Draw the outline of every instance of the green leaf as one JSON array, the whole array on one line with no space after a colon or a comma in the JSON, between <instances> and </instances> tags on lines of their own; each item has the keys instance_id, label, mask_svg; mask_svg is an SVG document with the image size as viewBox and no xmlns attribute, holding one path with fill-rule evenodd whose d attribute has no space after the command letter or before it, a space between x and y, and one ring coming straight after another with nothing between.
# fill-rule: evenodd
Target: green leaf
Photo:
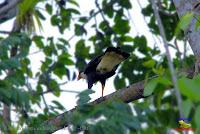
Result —
<instances>
[{"instance_id":1,"label":"green leaf","mask_svg":"<svg viewBox=\"0 0 200 134\"><path fill-rule=\"evenodd\" d=\"M130 30L130 28L128 20L123 19L119 19L121 20L115 21L115 25L113 27L114 31L118 33L119 34L123 34L121 35L128 33Z\"/></svg>"},{"instance_id":2,"label":"green leaf","mask_svg":"<svg viewBox=\"0 0 200 134\"><path fill-rule=\"evenodd\" d=\"M86 35L87 32L84 27L78 24L75 24L75 34L78 36L83 35L85 33Z\"/></svg>"},{"instance_id":3,"label":"green leaf","mask_svg":"<svg viewBox=\"0 0 200 134\"><path fill-rule=\"evenodd\" d=\"M88 22L88 17L80 17L79 20L79 22L86 23Z\"/></svg>"},{"instance_id":4,"label":"green leaf","mask_svg":"<svg viewBox=\"0 0 200 134\"><path fill-rule=\"evenodd\" d=\"M44 44L42 40L44 38L41 36L34 36L32 39L35 43L38 48L43 48L44 46Z\"/></svg>"},{"instance_id":5,"label":"green leaf","mask_svg":"<svg viewBox=\"0 0 200 134\"><path fill-rule=\"evenodd\" d=\"M0 86L0 101L2 101L6 103L10 103L10 101L12 94L11 90L9 89L1 88Z\"/></svg>"},{"instance_id":6,"label":"green leaf","mask_svg":"<svg viewBox=\"0 0 200 134\"><path fill-rule=\"evenodd\" d=\"M139 52L140 52L146 55L148 51L147 42L147 40L145 36L136 36L134 39L134 46L137 47L138 47Z\"/></svg>"},{"instance_id":7,"label":"green leaf","mask_svg":"<svg viewBox=\"0 0 200 134\"><path fill-rule=\"evenodd\" d=\"M151 59L151 60L146 61L142 64L146 67L151 68L155 66L156 62L155 61Z\"/></svg>"},{"instance_id":8,"label":"green leaf","mask_svg":"<svg viewBox=\"0 0 200 134\"><path fill-rule=\"evenodd\" d=\"M58 56L58 62L63 64L64 65L74 65L74 63L70 58L69 60L70 55L68 53L64 53Z\"/></svg>"},{"instance_id":9,"label":"green leaf","mask_svg":"<svg viewBox=\"0 0 200 134\"><path fill-rule=\"evenodd\" d=\"M11 35L0 42L1 47L0 52L0 57L6 59L8 59L9 55L8 57L8 51L9 51L11 47L19 47L19 52L14 56L17 58L25 57L28 54L30 45L31 45L31 41L28 36L24 33L16 33L18 34L14 33L16 34L11 34Z\"/></svg>"},{"instance_id":10,"label":"green leaf","mask_svg":"<svg viewBox=\"0 0 200 134\"><path fill-rule=\"evenodd\" d=\"M158 83L163 85L168 86L172 85L171 79L170 81L168 78L164 77L159 77L157 78L156 78L158 82Z\"/></svg>"},{"instance_id":11,"label":"green leaf","mask_svg":"<svg viewBox=\"0 0 200 134\"><path fill-rule=\"evenodd\" d=\"M62 21L61 20L57 15L53 15L51 18L51 23L53 26L60 25L58 24Z\"/></svg>"},{"instance_id":12,"label":"green leaf","mask_svg":"<svg viewBox=\"0 0 200 134\"><path fill-rule=\"evenodd\" d=\"M6 70L4 69L12 69L20 67L21 65L20 61L16 58L12 58L8 60L4 60L3 62L0 62L0 70L2 69Z\"/></svg>"},{"instance_id":13,"label":"green leaf","mask_svg":"<svg viewBox=\"0 0 200 134\"><path fill-rule=\"evenodd\" d=\"M191 100L189 99L185 100L184 100L182 104L182 105L184 116L185 117L187 118L189 115L192 108L192 104L193 105Z\"/></svg>"},{"instance_id":14,"label":"green leaf","mask_svg":"<svg viewBox=\"0 0 200 134\"><path fill-rule=\"evenodd\" d=\"M123 7L125 7L127 9L131 9L132 7L131 2L130 4L130 0L119 0L119 4Z\"/></svg>"},{"instance_id":15,"label":"green leaf","mask_svg":"<svg viewBox=\"0 0 200 134\"><path fill-rule=\"evenodd\" d=\"M200 128L200 118L199 120L200 114L200 105L198 105L198 106L195 110L195 115L194 116L195 122L197 127Z\"/></svg>"},{"instance_id":16,"label":"green leaf","mask_svg":"<svg viewBox=\"0 0 200 134\"><path fill-rule=\"evenodd\" d=\"M51 47L47 46L43 48L43 51L46 56L52 56L53 53L55 49Z\"/></svg>"},{"instance_id":17,"label":"green leaf","mask_svg":"<svg viewBox=\"0 0 200 134\"><path fill-rule=\"evenodd\" d=\"M89 95L93 93L94 93L94 91L90 89L86 89L88 90L85 90L78 94L79 99L77 100L77 104L80 105L86 104L87 102L91 100L91 97Z\"/></svg>"},{"instance_id":18,"label":"green leaf","mask_svg":"<svg viewBox=\"0 0 200 134\"><path fill-rule=\"evenodd\" d=\"M65 9L67 10L65 11L69 12L79 15L81 13L77 10L72 8Z\"/></svg>"},{"instance_id":19,"label":"green leaf","mask_svg":"<svg viewBox=\"0 0 200 134\"><path fill-rule=\"evenodd\" d=\"M103 12L110 18L112 18L114 14L113 5L111 2L105 5L106 8L103 9Z\"/></svg>"},{"instance_id":20,"label":"green leaf","mask_svg":"<svg viewBox=\"0 0 200 134\"><path fill-rule=\"evenodd\" d=\"M18 86L22 86L25 85L25 80L24 73L20 70L16 70L16 71L12 73L12 74L7 76L5 79L6 80L14 85Z\"/></svg>"},{"instance_id":21,"label":"green leaf","mask_svg":"<svg viewBox=\"0 0 200 134\"><path fill-rule=\"evenodd\" d=\"M59 95L60 97L60 89L58 84L55 80L51 79L53 80L50 80L49 87L53 90L53 94L58 97Z\"/></svg>"},{"instance_id":22,"label":"green leaf","mask_svg":"<svg viewBox=\"0 0 200 134\"><path fill-rule=\"evenodd\" d=\"M62 77L66 75L66 68L63 66L59 66L61 67L56 67L53 71L53 73L59 77L61 80L62 78Z\"/></svg>"},{"instance_id":23,"label":"green leaf","mask_svg":"<svg viewBox=\"0 0 200 134\"><path fill-rule=\"evenodd\" d=\"M37 16L42 20L46 20L45 16L38 10L35 10L35 12L36 16Z\"/></svg>"},{"instance_id":24,"label":"green leaf","mask_svg":"<svg viewBox=\"0 0 200 134\"><path fill-rule=\"evenodd\" d=\"M184 30L186 30L188 27L193 18L194 14L193 12L187 12L186 14L182 16L177 26L175 31L175 35L178 35L180 33L181 29Z\"/></svg>"},{"instance_id":25,"label":"green leaf","mask_svg":"<svg viewBox=\"0 0 200 134\"><path fill-rule=\"evenodd\" d=\"M126 36L121 36L120 39L121 41L126 42L133 42L134 40L135 39L131 36L130 36L124 35Z\"/></svg>"},{"instance_id":26,"label":"green leaf","mask_svg":"<svg viewBox=\"0 0 200 134\"><path fill-rule=\"evenodd\" d=\"M64 106L59 102L55 100L53 100L52 103L54 103L58 109L63 110L65 110Z\"/></svg>"},{"instance_id":27,"label":"green leaf","mask_svg":"<svg viewBox=\"0 0 200 134\"><path fill-rule=\"evenodd\" d=\"M199 14L195 25L195 30L197 31L200 25L200 16Z\"/></svg>"},{"instance_id":28,"label":"green leaf","mask_svg":"<svg viewBox=\"0 0 200 134\"><path fill-rule=\"evenodd\" d=\"M66 2L68 2L78 7L79 7L79 4L75 1L77 0L69 0Z\"/></svg>"},{"instance_id":29,"label":"green leaf","mask_svg":"<svg viewBox=\"0 0 200 134\"><path fill-rule=\"evenodd\" d=\"M18 98L19 102L19 105L26 108L27 110L29 107L29 94L27 92L19 90L18 92L19 100Z\"/></svg>"},{"instance_id":30,"label":"green leaf","mask_svg":"<svg viewBox=\"0 0 200 134\"><path fill-rule=\"evenodd\" d=\"M178 80L178 85L181 93L186 96L190 98L192 100L196 100L200 101L200 89L199 91L200 83L197 81L200 79L193 80L185 78L182 78Z\"/></svg>"},{"instance_id":31,"label":"green leaf","mask_svg":"<svg viewBox=\"0 0 200 134\"><path fill-rule=\"evenodd\" d=\"M165 70L165 68L161 65L156 68L152 68L154 69L152 71L157 74L161 76L164 74Z\"/></svg>"},{"instance_id":32,"label":"green leaf","mask_svg":"<svg viewBox=\"0 0 200 134\"><path fill-rule=\"evenodd\" d=\"M145 86L143 94L144 96L148 96L152 94L156 88L156 87L158 83L157 79L153 79L149 81Z\"/></svg>"},{"instance_id":33,"label":"green leaf","mask_svg":"<svg viewBox=\"0 0 200 134\"><path fill-rule=\"evenodd\" d=\"M119 76L116 76L114 80L114 84L116 89L120 89L126 86L125 79L123 78L119 78Z\"/></svg>"},{"instance_id":34,"label":"green leaf","mask_svg":"<svg viewBox=\"0 0 200 134\"><path fill-rule=\"evenodd\" d=\"M85 42L86 41L82 39L80 40L76 43L76 47L75 51L76 49L75 55L76 57L80 57L89 58L89 53L90 47L86 47Z\"/></svg>"},{"instance_id":35,"label":"green leaf","mask_svg":"<svg viewBox=\"0 0 200 134\"><path fill-rule=\"evenodd\" d=\"M47 12L51 15L52 13L52 6L51 5L47 3L45 6Z\"/></svg>"},{"instance_id":36,"label":"green leaf","mask_svg":"<svg viewBox=\"0 0 200 134\"><path fill-rule=\"evenodd\" d=\"M110 24L106 21L102 21L99 25L99 28L104 31L108 28L108 24Z\"/></svg>"},{"instance_id":37,"label":"green leaf","mask_svg":"<svg viewBox=\"0 0 200 134\"><path fill-rule=\"evenodd\" d=\"M159 86L159 85L168 86L168 88L171 84L172 85L171 81L168 79L164 77L158 77L156 78L155 78L149 81L145 86L143 94L145 96L151 95L154 91L156 88L160 89Z\"/></svg>"}]
</instances>

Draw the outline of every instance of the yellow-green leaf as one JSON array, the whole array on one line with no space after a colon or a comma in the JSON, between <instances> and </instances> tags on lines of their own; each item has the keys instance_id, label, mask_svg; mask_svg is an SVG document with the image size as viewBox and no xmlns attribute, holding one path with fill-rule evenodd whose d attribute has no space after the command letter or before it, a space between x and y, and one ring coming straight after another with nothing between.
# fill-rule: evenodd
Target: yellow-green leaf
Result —
<instances>
[{"instance_id":1,"label":"yellow-green leaf","mask_svg":"<svg viewBox=\"0 0 200 134\"><path fill-rule=\"evenodd\" d=\"M175 31L175 35L178 35L180 33L181 29L184 30L186 30L188 27L190 23L193 18L193 14L194 16L193 12L189 12L187 13L181 17L181 18L177 26Z\"/></svg>"}]
</instances>

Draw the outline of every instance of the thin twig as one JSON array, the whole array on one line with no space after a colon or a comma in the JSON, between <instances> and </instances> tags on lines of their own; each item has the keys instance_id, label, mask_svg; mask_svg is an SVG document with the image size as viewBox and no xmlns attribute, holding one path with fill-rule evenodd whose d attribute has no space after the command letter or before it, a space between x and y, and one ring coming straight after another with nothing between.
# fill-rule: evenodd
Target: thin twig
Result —
<instances>
[{"instance_id":1,"label":"thin twig","mask_svg":"<svg viewBox=\"0 0 200 134\"><path fill-rule=\"evenodd\" d=\"M67 81L57 84L61 86L62 85L64 85L68 83L68 81Z\"/></svg>"},{"instance_id":2,"label":"thin twig","mask_svg":"<svg viewBox=\"0 0 200 134\"><path fill-rule=\"evenodd\" d=\"M194 16L195 20L197 20L198 23L200 23L200 21L198 17L194 15L193 18Z\"/></svg>"},{"instance_id":3,"label":"thin twig","mask_svg":"<svg viewBox=\"0 0 200 134\"><path fill-rule=\"evenodd\" d=\"M37 51L30 53L29 56L32 55L37 54L44 51L40 50L37 50Z\"/></svg>"},{"instance_id":4,"label":"thin twig","mask_svg":"<svg viewBox=\"0 0 200 134\"><path fill-rule=\"evenodd\" d=\"M107 21L103 13L102 14L102 9L101 9L99 4L98 1L99 0L95 0L95 4L97 7L104 21Z\"/></svg>"},{"instance_id":5,"label":"thin twig","mask_svg":"<svg viewBox=\"0 0 200 134\"><path fill-rule=\"evenodd\" d=\"M166 35L165 34L164 29L160 16L158 12L158 9L156 4L154 0L151 0L152 6L154 13L155 16L158 23L159 30L163 41L166 52L167 59L168 61L168 65L171 73L172 81L174 86L176 98L177 100L178 106L180 117L182 117L183 119L184 116L182 108L182 100L181 95L179 91L179 89L177 83L177 79L174 67L172 61L169 49L167 44L168 44L166 39Z\"/></svg>"},{"instance_id":6,"label":"thin twig","mask_svg":"<svg viewBox=\"0 0 200 134\"><path fill-rule=\"evenodd\" d=\"M49 109L49 108L45 99L44 95L42 95L42 98L45 106L48 111Z\"/></svg>"},{"instance_id":7,"label":"thin twig","mask_svg":"<svg viewBox=\"0 0 200 134\"><path fill-rule=\"evenodd\" d=\"M73 93L79 94L81 92L79 91L67 90L61 89L60 91L62 92Z\"/></svg>"},{"instance_id":8,"label":"thin twig","mask_svg":"<svg viewBox=\"0 0 200 134\"><path fill-rule=\"evenodd\" d=\"M181 55L182 57L182 54L179 48L178 43L176 38L174 41L174 43L177 51L178 57L178 58L180 61L181 66L180 66L182 69L183 65L183 61Z\"/></svg>"},{"instance_id":9,"label":"thin twig","mask_svg":"<svg viewBox=\"0 0 200 134\"><path fill-rule=\"evenodd\" d=\"M45 91L44 91L40 93L38 93L34 92L33 95L44 95L45 94L54 92L54 90L50 89ZM81 93L78 91L68 90L60 89L61 92L74 93L79 94L77 93Z\"/></svg>"},{"instance_id":10,"label":"thin twig","mask_svg":"<svg viewBox=\"0 0 200 134\"><path fill-rule=\"evenodd\" d=\"M108 19L107 21L102 11L104 10L100 7L100 6L98 2L98 0L95 0L95 4L99 11L101 15L103 20L105 20L103 21L107 23L105 23L107 27L110 31L111 31L114 36L114 38L117 38L117 34L110 26L108 22ZM118 41L117 44L118 46Z\"/></svg>"},{"instance_id":11,"label":"thin twig","mask_svg":"<svg viewBox=\"0 0 200 134\"><path fill-rule=\"evenodd\" d=\"M187 48L187 40L188 39L184 38L184 44L183 57L183 61L184 61L186 57L186 54L187 50L186 52Z\"/></svg>"},{"instance_id":12,"label":"thin twig","mask_svg":"<svg viewBox=\"0 0 200 134\"><path fill-rule=\"evenodd\" d=\"M72 40L76 35L73 35L67 40L68 42Z\"/></svg>"}]
</instances>

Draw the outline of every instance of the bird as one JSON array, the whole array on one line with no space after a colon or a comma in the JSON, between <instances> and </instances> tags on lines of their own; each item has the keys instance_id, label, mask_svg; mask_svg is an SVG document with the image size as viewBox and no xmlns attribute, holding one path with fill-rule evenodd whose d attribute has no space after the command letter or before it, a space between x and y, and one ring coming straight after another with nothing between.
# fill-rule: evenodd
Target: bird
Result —
<instances>
[{"instance_id":1,"label":"bird","mask_svg":"<svg viewBox=\"0 0 200 134\"><path fill-rule=\"evenodd\" d=\"M88 89L91 89L94 83L100 81L100 82L102 86L102 96L103 98L104 86L105 88L106 79L107 79L114 75L117 72L115 72L118 67L120 63L127 59L130 55L130 54L124 51L122 51L120 47L108 47L104 53L100 55L95 57L86 65L84 70L83 71L79 71L78 78L77 78L78 80L82 79L86 79L88 84Z\"/></svg>"}]
</instances>

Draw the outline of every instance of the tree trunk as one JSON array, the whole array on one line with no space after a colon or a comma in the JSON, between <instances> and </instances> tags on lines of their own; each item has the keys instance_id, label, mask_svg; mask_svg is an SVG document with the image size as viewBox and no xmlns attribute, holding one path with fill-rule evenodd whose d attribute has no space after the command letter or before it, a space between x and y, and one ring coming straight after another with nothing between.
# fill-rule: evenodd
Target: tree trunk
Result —
<instances>
[{"instance_id":1,"label":"tree trunk","mask_svg":"<svg viewBox=\"0 0 200 134\"><path fill-rule=\"evenodd\" d=\"M178 14L179 18L185 14L189 12L193 12L194 14L194 16L189 26L185 32L185 35L188 40L194 54L196 58L195 73L199 72L200 62L200 32L200 28L196 29L196 22L199 21L198 18L198 16L200 12L200 2L199 2L196 0L173 0L174 3Z\"/></svg>"},{"instance_id":2,"label":"tree trunk","mask_svg":"<svg viewBox=\"0 0 200 134\"><path fill-rule=\"evenodd\" d=\"M198 20L194 17L191 22L191 23L188 28L185 32L186 36L187 37L191 47L195 55L200 56L200 30L195 30L195 26L197 21ZM195 0L173 0L176 8L177 10L178 16L180 17L187 13L188 12L194 11L192 12L197 16L198 16L200 12L199 13L198 7L195 6L199 6L200 8L200 5L196 5L199 3L200 3Z\"/></svg>"}]
</instances>

